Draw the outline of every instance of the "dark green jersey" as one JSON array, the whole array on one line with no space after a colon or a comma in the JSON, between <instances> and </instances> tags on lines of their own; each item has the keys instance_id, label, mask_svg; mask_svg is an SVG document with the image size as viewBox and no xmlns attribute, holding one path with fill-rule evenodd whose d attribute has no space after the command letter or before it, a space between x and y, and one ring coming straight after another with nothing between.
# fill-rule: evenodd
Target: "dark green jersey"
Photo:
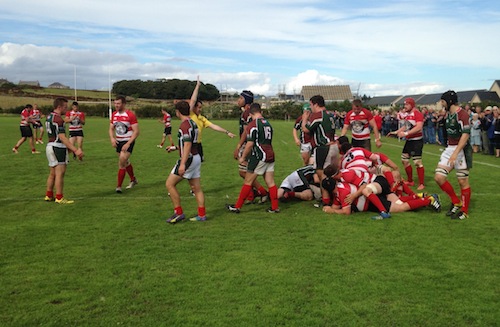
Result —
<instances>
[{"instance_id":1,"label":"dark green jersey","mask_svg":"<svg viewBox=\"0 0 500 327\"><path fill-rule=\"evenodd\" d=\"M51 112L46 119L45 125L49 143L53 143L53 146L60 147L66 147L59 138L59 134L65 134L64 120L62 118L59 114L55 112Z\"/></svg>"},{"instance_id":2,"label":"dark green jersey","mask_svg":"<svg viewBox=\"0 0 500 327\"><path fill-rule=\"evenodd\" d=\"M306 125L306 128L309 130L313 137L316 145L319 146L326 145L336 140L334 139L335 133L335 125L334 114L324 110L317 112L310 115L309 120Z\"/></svg>"},{"instance_id":3,"label":"dark green jersey","mask_svg":"<svg viewBox=\"0 0 500 327\"><path fill-rule=\"evenodd\" d=\"M248 124L248 128L247 141L251 141L254 142L254 147L253 145L251 156L260 161L269 162L274 162L274 152L272 146L273 129L269 122L264 118L259 118L252 121Z\"/></svg>"},{"instance_id":4,"label":"dark green jersey","mask_svg":"<svg viewBox=\"0 0 500 327\"><path fill-rule=\"evenodd\" d=\"M463 109L459 108L456 113L452 114L448 112L446 118L445 125L448 137L448 145L458 145L459 141L463 133L470 134L470 122L468 113Z\"/></svg>"}]
</instances>

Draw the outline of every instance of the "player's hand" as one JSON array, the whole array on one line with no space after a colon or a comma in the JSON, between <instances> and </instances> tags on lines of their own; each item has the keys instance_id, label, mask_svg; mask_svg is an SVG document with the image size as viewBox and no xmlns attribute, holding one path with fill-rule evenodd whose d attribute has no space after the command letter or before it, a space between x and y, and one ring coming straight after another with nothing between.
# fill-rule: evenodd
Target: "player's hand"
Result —
<instances>
[{"instance_id":1,"label":"player's hand","mask_svg":"<svg viewBox=\"0 0 500 327\"><path fill-rule=\"evenodd\" d=\"M242 157L238 159L239 163L243 165L247 165L247 160L244 158Z\"/></svg>"},{"instance_id":2,"label":"player's hand","mask_svg":"<svg viewBox=\"0 0 500 327\"><path fill-rule=\"evenodd\" d=\"M334 211L332 207L330 206L323 206L323 212L328 213L334 213Z\"/></svg>"},{"instance_id":3,"label":"player's hand","mask_svg":"<svg viewBox=\"0 0 500 327\"><path fill-rule=\"evenodd\" d=\"M453 154L452 154L449 159L448 162L448 166L452 168L455 167L455 163L457 158L457 155Z\"/></svg>"},{"instance_id":4,"label":"player's hand","mask_svg":"<svg viewBox=\"0 0 500 327\"><path fill-rule=\"evenodd\" d=\"M116 139L114 137L113 139L112 137L111 142L112 147L116 148L118 143Z\"/></svg>"},{"instance_id":5,"label":"player's hand","mask_svg":"<svg viewBox=\"0 0 500 327\"><path fill-rule=\"evenodd\" d=\"M295 144L298 146L300 146L301 145L300 140L297 140L296 142L295 140Z\"/></svg>"},{"instance_id":6,"label":"player's hand","mask_svg":"<svg viewBox=\"0 0 500 327\"><path fill-rule=\"evenodd\" d=\"M185 164L180 164L179 166L178 173L180 177L181 175L181 178L184 174L186 170L185 168Z\"/></svg>"},{"instance_id":7,"label":"player's hand","mask_svg":"<svg viewBox=\"0 0 500 327\"><path fill-rule=\"evenodd\" d=\"M236 135L230 132L227 133L227 134L230 138L234 138L235 136Z\"/></svg>"},{"instance_id":8,"label":"player's hand","mask_svg":"<svg viewBox=\"0 0 500 327\"><path fill-rule=\"evenodd\" d=\"M346 196L345 201L346 203L351 204L352 204L352 203L354 199L355 198L351 195L353 194L350 194Z\"/></svg>"},{"instance_id":9,"label":"player's hand","mask_svg":"<svg viewBox=\"0 0 500 327\"><path fill-rule=\"evenodd\" d=\"M236 160L240 159L239 158L239 153L240 149L238 148L236 148L233 153L233 158Z\"/></svg>"},{"instance_id":10,"label":"player's hand","mask_svg":"<svg viewBox=\"0 0 500 327\"><path fill-rule=\"evenodd\" d=\"M79 148L80 149L77 149L74 153L78 158L81 162L83 159L84 155L83 151Z\"/></svg>"},{"instance_id":11,"label":"player's hand","mask_svg":"<svg viewBox=\"0 0 500 327\"><path fill-rule=\"evenodd\" d=\"M375 143L377 148L380 148L382 145L382 143L380 139L377 139Z\"/></svg>"}]
</instances>

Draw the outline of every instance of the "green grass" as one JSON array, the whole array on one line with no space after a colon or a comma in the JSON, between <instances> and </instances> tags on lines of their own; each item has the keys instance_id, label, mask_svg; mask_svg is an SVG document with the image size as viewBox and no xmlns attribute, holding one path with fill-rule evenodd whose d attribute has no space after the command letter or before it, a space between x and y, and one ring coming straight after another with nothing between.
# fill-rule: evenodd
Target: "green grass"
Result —
<instances>
[{"instance_id":1,"label":"green grass","mask_svg":"<svg viewBox=\"0 0 500 327\"><path fill-rule=\"evenodd\" d=\"M19 138L18 117L0 117L1 142L0 227L0 326L122 325L133 326L455 326L496 326L499 320L499 227L498 216L500 197L496 188L499 175L500 160L490 156L477 155L471 172L472 196L470 220L455 221L426 209L415 212L396 214L390 220L372 221L370 213L360 213L347 217L324 214L309 202L281 204L281 214L267 214L263 205L247 205L238 216L225 211L224 205L235 201L242 183L232 152L237 142L211 130L204 131L203 141L206 160L202 167L202 184L206 197L208 221L203 223L184 222L171 226L163 221L173 212L164 184L177 156L156 148L161 138L162 126L155 120L139 120L141 133L131 158L140 184L122 195L114 194L118 158L109 144L106 119L89 117L85 129L85 158L83 162L71 161L66 174L65 196L76 201L74 205L60 206L42 201L48 170L45 155L31 155L27 145L22 146L17 156L9 151ZM301 164L301 159L291 137L292 122L274 121L277 183ZM424 147L427 191L439 192L432 177L440 152L438 146ZM184 181L180 186L184 210L188 216L196 215L196 204ZM398 163L403 142L385 139L382 151ZM222 126L237 133L237 121L217 121ZM439 191L446 209L450 201ZM174 120L174 131L179 122Z\"/></svg>"}]
</instances>

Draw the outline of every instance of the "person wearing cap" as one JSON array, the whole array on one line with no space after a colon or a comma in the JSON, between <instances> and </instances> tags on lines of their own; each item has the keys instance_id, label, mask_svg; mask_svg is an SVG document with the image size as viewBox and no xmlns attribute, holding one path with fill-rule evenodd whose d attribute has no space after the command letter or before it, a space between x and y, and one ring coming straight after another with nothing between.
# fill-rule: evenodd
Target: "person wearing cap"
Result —
<instances>
[{"instance_id":1,"label":"person wearing cap","mask_svg":"<svg viewBox=\"0 0 500 327\"><path fill-rule=\"evenodd\" d=\"M83 149L83 142L84 136L83 129L83 125L85 125L85 116L84 112L80 111L78 102L74 101L72 104L72 108L71 111L67 111L65 117L65 122L69 124L69 133L70 137L69 140L72 145L77 144L77 148ZM76 154L73 154L73 157L76 158Z\"/></svg>"},{"instance_id":2,"label":"person wearing cap","mask_svg":"<svg viewBox=\"0 0 500 327\"><path fill-rule=\"evenodd\" d=\"M471 195L471 190L469 182L469 169L472 168L472 148L469 143L470 129L470 122L468 113L458 105L458 97L455 91L450 90L443 94L440 101L442 106L446 111L446 119L445 123L448 134L448 145L442 153L436 169L434 178L439 187L448 195L451 201L450 210L445 214L453 219L464 219L468 217L468 212ZM447 179L448 175L454 169L461 191L460 199L457 195L452 185Z\"/></svg>"},{"instance_id":3,"label":"person wearing cap","mask_svg":"<svg viewBox=\"0 0 500 327\"><path fill-rule=\"evenodd\" d=\"M496 144L495 139L495 128L496 120L498 120L498 107L494 106L493 108L492 106L491 117L491 123L487 131L487 135L489 140L489 147L488 151L489 155L494 155L495 151Z\"/></svg>"},{"instance_id":4,"label":"person wearing cap","mask_svg":"<svg viewBox=\"0 0 500 327\"><path fill-rule=\"evenodd\" d=\"M402 122L402 126L397 131L389 133L397 136L400 138L406 138L406 142L402 151L401 159L407 176L407 182L409 186L414 186L413 173L413 169L410 163L410 158L412 158L417 171L419 185L417 189L422 190L425 188L424 181L425 174L424 167L422 160L422 155L424 142L423 137L423 115L415 106L415 100L410 97L405 99L404 103L404 107L399 117Z\"/></svg>"},{"instance_id":5,"label":"person wearing cap","mask_svg":"<svg viewBox=\"0 0 500 327\"><path fill-rule=\"evenodd\" d=\"M311 136L309 132L305 132L302 128L302 113L295 121L294 127L292 132L294 139L296 145L300 147L300 152L304 165L305 166L309 165L309 161L310 159L313 146L312 145L312 140ZM303 111L311 110L309 102L303 105Z\"/></svg>"},{"instance_id":6,"label":"person wearing cap","mask_svg":"<svg viewBox=\"0 0 500 327\"><path fill-rule=\"evenodd\" d=\"M484 111L480 116L481 126L481 131L482 149L482 153L487 155L490 154L490 141L488 137L488 130L491 126L493 117L492 116L492 108L491 106L487 106Z\"/></svg>"},{"instance_id":7,"label":"person wearing cap","mask_svg":"<svg viewBox=\"0 0 500 327\"><path fill-rule=\"evenodd\" d=\"M370 151L371 151L370 133L370 126L373 130L373 131L377 148L380 148L382 144L378 127L372 113L368 110L362 107L362 103L360 99L355 99L352 103L352 108L346 115L341 133L341 136L345 136L348 129L351 129L352 137L352 145L355 147L362 147Z\"/></svg>"},{"instance_id":8,"label":"person wearing cap","mask_svg":"<svg viewBox=\"0 0 500 327\"><path fill-rule=\"evenodd\" d=\"M237 101L237 105L241 108L242 112L240 117L239 126L239 132L240 138L233 154L234 159L238 161L239 174L244 180L247 172L247 166L245 161L240 161L241 156L244 151L247 139L247 126L252 120L250 113L250 107L254 100L254 94L248 90L243 90L240 95ZM260 198L260 203L267 201L268 193L264 187L255 179L252 185L254 192L250 192L246 200L248 204L254 202L256 193Z\"/></svg>"}]
</instances>

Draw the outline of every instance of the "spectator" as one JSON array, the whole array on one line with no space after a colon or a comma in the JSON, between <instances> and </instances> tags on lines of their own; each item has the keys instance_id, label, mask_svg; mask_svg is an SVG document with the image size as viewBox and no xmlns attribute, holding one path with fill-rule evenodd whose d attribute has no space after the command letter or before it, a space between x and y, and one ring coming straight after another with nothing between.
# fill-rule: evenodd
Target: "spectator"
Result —
<instances>
[{"instance_id":1,"label":"spectator","mask_svg":"<svg viewBox=\"0 0 500 327\"><path fill-rule=\"evenodd\" d=\"M492 110L491 123L489 127L487 132L489 141L489 147L488 151L490 155L494 155L495 145L495 124L497 119L498 121L498 107L494 106Z\"/></svg>"},{"instance_id":2,"label":"spectator","mask_svg":"<svg viewBox=\"0 0 500 327\"><path fill-rule=\"evenodd\" d=\"M496 151L496 157L499 158L500 156L500 122L498 108L495 106L493 110L494 110L494 115L496 115L496 117L494 125L495 125L494 136Z\"/></svg>"},{"instance_id":3,"label":"spectator","mask_svg":"<svg viewBox=\"0 0 500 327\"><path fill-rule=\"evenodd\" d=\"M486 154L490 154L489 152L490 146L489 142L490 143L488 135L488 130L491 125L492 121L492 108L491 106L487 106L484 111L481 116L480 114L481 125L481 129L482 149L482 153L488 155Z\"/></svg>"},{"instance_id":4,"label":"spectator","mask_svg":"<svg viewBox=\"0 0 500 327\"><path fill-rule=\"evenodd\" d=\"M480 122L478 113L474 113L472 117L471 126L471 131L470 142L473 148L473 152L476 153L480 152L481 146L481 122Z\"/></svg>"}]
</instances>

